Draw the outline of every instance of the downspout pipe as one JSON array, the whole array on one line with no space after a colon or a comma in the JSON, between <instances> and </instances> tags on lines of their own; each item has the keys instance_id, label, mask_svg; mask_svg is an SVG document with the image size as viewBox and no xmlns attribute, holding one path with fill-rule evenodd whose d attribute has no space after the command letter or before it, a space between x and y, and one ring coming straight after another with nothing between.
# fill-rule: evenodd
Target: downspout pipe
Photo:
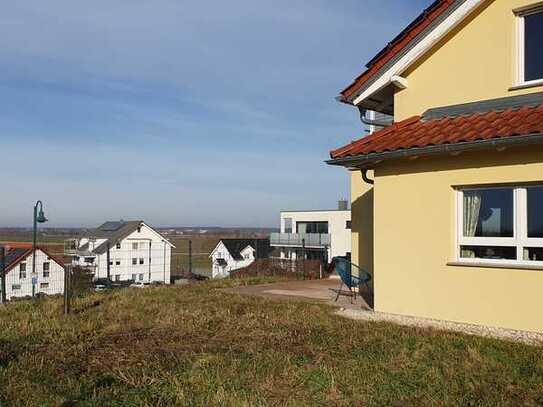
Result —
<instances>
[{"instance_id":1,"label":"downspout pipe","mask_svg":"<svg viewBox=\"0 0 543 407\"><path fill-rule=\"evenodd\" d=\"M358 106L358 107L360 114L360 120L365 124L370 126L385 127L391 126L393 123L390 119L389 121L383 120L378 120L368 119L366 116L368 109Z\"/></svg>"},{"instance_id":2,"label":"downspout pipe","mask_svg":"<svg viewBox=\"0 0 543 407\"><path fill-rule=\"evenodd\" d=\"M164 282L166 285L166 243L167 242L163 241L163 276Z\"/></svg>"},{"instance_id":3,"label":"downspout pipe","mask_svg":"<svg viewBox=\"0 0 543 407\"><path fill-rule=\"evenodd\" d=\"M111 280L111 270L110 259L111 261L110 254L110 244L108 241L107 248L106 256L107 268L106 267L107 274L107 278L110 282Z\"/></svg>"},{"instance_id":4,"label":"downspout pipe","mask_svg":"<svg viewBox=\"0 0 543 407\"><path fill-rule=\"evenodd\" d=\"M367 183L367 184L374 185L374 180L369 178L368 175L368 169L364 169L360 171L362 172L361 173L363 181Z\"/></svg>"}]
</instances>

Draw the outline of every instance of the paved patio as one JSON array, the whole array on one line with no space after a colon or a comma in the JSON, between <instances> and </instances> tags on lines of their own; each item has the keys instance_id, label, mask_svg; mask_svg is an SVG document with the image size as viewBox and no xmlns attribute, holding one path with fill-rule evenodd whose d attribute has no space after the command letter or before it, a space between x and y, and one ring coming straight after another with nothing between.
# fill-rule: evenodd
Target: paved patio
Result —
<instances>
[{"instance_id":1,"label":"paved patio","mask_svg":"<svg viewBox=\"0 0 543 407\"><path fill-rule=\"evenodd\" d=\"M351 298L343 295L335 303L336 293L332 291L338 289L341 280L334 278L319 280L287 281L270 284L246 286L227 289L223 291L246 295L252 295L286 300L326 303L335 306L347 309L362 309L371 310L372 297L366 292L362 292L362 297L358 295L351 305Z\"/></svg>"}]
</instances>

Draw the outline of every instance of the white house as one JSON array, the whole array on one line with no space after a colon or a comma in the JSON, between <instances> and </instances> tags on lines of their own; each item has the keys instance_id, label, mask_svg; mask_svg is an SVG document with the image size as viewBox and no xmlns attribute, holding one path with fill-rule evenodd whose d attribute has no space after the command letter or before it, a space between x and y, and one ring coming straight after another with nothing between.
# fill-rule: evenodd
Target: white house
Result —
<instances>
[{"instance_id":1,"label":"white house","mask_svg":"<svg viewBox=\"0 0 543 407\"><path fill-rule=\"evenodd\" d=\"M268 258L271 251L270 243L269 239L222 239L211 253L210 256L212 264L212 278L221 278L228 277L231 271L237 270L248 266L258 259Z\"/></svg>"},{"instance_id":2,"label":"white house","mask_svg":"<svg viewBox=\"0 0 543 407\"><path fill-rule=\"evenodd\" d=\"M90 231L78 240L69 242L72 249L67 251L73 255L74 264L93 270L95 279L107 278L113 281L133 281L170 283L171 250L174 246L158 232L143 221L121 221L106 222L94 230Z\"/></svg>"},{"instance_id":3,"label":"white house","mask_svg":"<svg viewBox=\"0 0 543 407\"><path fill-rule=\"evenodd\" d=\"M313 260L320 260L324 263L329 262L333 257L344 256L351 258L351 212L346 201L339 201L338 210L290 211L282 211L280 215L281 219L280 233L271 233L271 246L279 250L281 259L292 260L303 258Z\"/></svg>"},{"instance_id":4,"label":"white house","mask_svg":"<svg viewBox=\"0 0 543 407\"><path fill-rule=\"evenodd\" d=\"M10 300L15 298L28 297L32 296L34 287L34 294L42 293L48 295L62 294L64 291L64 266L61 260L49 254L45 248L39 247L36 248L36 275L32 277L33 251L32 244L16 243L6 245L5 269L6 275L6 300Z\"/></svg>"}]
</instances>

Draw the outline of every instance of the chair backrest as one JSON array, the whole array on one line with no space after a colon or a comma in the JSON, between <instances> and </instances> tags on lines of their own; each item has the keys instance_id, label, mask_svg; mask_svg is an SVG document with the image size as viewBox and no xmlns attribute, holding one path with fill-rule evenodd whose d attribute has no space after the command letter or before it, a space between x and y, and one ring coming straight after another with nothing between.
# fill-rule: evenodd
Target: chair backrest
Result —
<instances>
[{"instance_id":1,"label":"chair backrest","mask_svg":"<svg viewBox=\"0 0 543 407\"><path fill-rule=\"evenodd\" d=\"M370 273L364 269L351 262L345 257L338 256L333 258L331 264L333 270L337 272L344 284L351 288L361 283L369 282L372 277ZM353 277L352 272L353 267L358 270L358 276Z\"/></svg>"},{"instance_id":2,"label":"chair backrest","mask_svg":"<svg viewBox=\"0 0 543 407\"><path fill-rule=\"evenodd\" d=\"M344 284L351 288L353 287L352 277L350 263L345 257L334 257L332 260L332 267L335 272L339 275Z\"/></svg>"}]
</instances>

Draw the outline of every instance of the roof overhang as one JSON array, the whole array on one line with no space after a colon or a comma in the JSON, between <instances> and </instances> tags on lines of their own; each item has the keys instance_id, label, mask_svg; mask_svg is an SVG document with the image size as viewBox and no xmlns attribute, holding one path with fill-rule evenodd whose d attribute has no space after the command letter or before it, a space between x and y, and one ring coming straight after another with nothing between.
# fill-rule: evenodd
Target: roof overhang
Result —
<instances>
[{"instance_id":1,"label":"roof overhang","mask_svg":"<svg viewBox=\"0 0 543 407\"><path fill-rule=\"evenodd\" d=\"M342 166L353 170L360 169L373 169L379 164L385 161L404 159L412 159L436 155L457 154L464 152L485 150L500 149L515 146L543 144L543 133L518 136L506 137L484 140L479 140L471 142L464 142L453 144L446 144L417 148L404 149L400 150L366 154L333 159L325 161L328 165Z\"/></svg>"},{"instance_id":2,"label":"roof overhang","mask_svg":"<svg viewBox=\"0 0 543 407\"><path fill-rule=\"evenodd\" d=\"M339 98L342 102L355 105L364 105L373 97L380 92L388 92L398 86L398 82L397 77L401 78L405 71L421 58L449 33L455 28L467 17L487 0L456 0L448 7L446 11L442 14L425 29L411 40L405 47L387 62L374 74L361 84L356 91L347 97L342 93ZM403 82L402 87L408 84ZM351 86L357 86L356 83Z\"/></svg>"}]
</instances>

